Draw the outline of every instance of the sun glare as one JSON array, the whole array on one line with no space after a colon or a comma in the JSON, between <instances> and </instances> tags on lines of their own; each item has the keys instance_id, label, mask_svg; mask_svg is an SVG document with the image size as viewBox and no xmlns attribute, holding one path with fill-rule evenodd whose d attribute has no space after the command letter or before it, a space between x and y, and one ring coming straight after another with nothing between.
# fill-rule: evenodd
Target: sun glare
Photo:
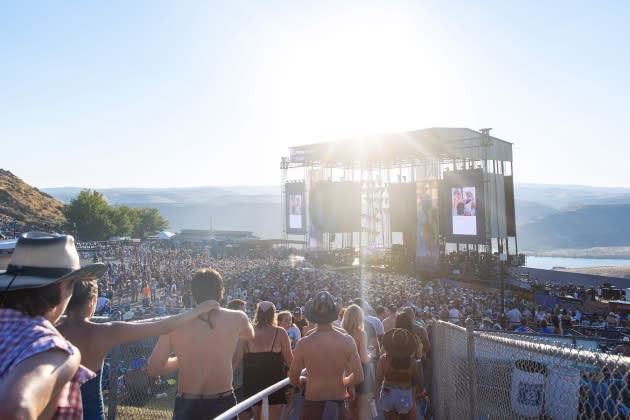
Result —
<instances>
[{"instance_id":1,"label":"sun glare","mask_svg":"<svg viewBox=\"0 0 630 420\"><path fill-rule=\"evenodd\" d=\"M272 127L281 141L295 142L295 133L304 134L314 141L318 141L414 129L421 126L421 118L447 94L434 83L441 71L441 60L434 41L422 35L417 26L417 21L399 14L385 14L370 10L328 18L315 27L306 28L272 48L265 61L263 79L271 81L256 94L266 99L269 107L282 116L282 127Z\"/></svg>"}]
</instances>

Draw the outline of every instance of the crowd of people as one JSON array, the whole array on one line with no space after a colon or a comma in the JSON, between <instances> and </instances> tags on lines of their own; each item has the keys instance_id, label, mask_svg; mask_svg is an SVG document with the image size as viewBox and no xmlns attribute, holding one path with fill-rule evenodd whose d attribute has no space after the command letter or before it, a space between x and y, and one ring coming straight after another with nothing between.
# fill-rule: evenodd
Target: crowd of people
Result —
<instances>
[{"instance_id":1,"label":"crowd of people","mask_svg":"<svg viewBox=\"0 0 630 420\"><path fill-rule=\"evenodd\" d=\"M338 418L367 418L376 405L390 418L413 418L420 405L430 397L431 318L461 324L470 316L480 329L508 329L523 333L568 334L573 326L583 324L584 316L579 308L568 309L558 306L546 309L529 300L510 295L505 299L506 314L501 314L500 292L495 290L371 269L341 270L313 267L308 261L285 250L259 249L226 258L216 258L207 246L177 244L166 241L84 247L82 265L71 236L33 234L19 239L6 273L0 276L0 334L7 338L0 347L0 391L8 403L2 409L21 410L44 418L62 414L69 418L81 418L85 404L85 418L104 418L99 378L106 352L115 344L161 334L149 362L149 372L155 376L179 370L174 418L198 418L198 412L217 414L288 375L292 386L270 397L273 418L289 415L296 388L303 392L302 418L319 418L333 411ZM170 315L164 318L138 324L122 322L92 323L93 314L121 315L124 320ZM602 328L621 328L627 324L627 318L608 312ZM28 383L29 369L44 375L33 385ZM618 353L630 354L629 338L620 344ZM15 346L21 349L22 359L10 359ZM23 392L34 392L37 397L25 403ZM254 407L253 417L260 418L259 410ZM68 317L58 322L64 311Z\"/></svg>"}]
</instances>

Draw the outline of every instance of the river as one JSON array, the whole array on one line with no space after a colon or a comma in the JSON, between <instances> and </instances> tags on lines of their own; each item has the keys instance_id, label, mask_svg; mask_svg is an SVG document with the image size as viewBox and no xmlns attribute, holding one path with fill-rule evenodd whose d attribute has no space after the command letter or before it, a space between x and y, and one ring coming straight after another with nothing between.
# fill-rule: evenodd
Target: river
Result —
<instances>
[{"instance_id":1,"label":"river","mask_svg":"<svg viewBox=\"0 0 630 420\"><path fill-rule=\"evenodd\" d=\"M559 257L549 257L527 256L525 266L530 268L551 269L555 267L574 268L584 268L608 266L630 266L630 259L615 259L593 258L581 258Z\"/></svg>"}]
</instances>

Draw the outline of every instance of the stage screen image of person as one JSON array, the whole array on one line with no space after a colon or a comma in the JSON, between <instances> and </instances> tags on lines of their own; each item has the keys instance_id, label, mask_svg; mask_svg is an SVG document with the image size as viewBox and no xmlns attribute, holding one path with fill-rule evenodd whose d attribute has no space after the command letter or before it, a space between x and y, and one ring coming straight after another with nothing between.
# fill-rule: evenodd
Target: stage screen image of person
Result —
<instances>
[{"instance_id":1,"label":"stage screen image of person","mask_svg":"<svg viewBox=\"0 0 630 420\"><path fill-rule=\"evenodd\" d=\"M476 188L473 186L468 186L466 187L455 187L451 188L452 211L452 219L453 235L477 235L476 204Z\"/></svg>"},{"instance_id":2,"label":"stage screen image of person","mask_svg":"<svg viewBox=\"0 0 630 420\"><path fill-rule=\"evenodd\" d=\"M308 203L305 202L305 186L304 182L287 182L285 185L285 194L286 204L285 206L286 216L285 220L286 224L287 233L292 234L302 234L306 233L305 224L306 226L306 210L304 206Z\"/></svg>"}]
</instances>

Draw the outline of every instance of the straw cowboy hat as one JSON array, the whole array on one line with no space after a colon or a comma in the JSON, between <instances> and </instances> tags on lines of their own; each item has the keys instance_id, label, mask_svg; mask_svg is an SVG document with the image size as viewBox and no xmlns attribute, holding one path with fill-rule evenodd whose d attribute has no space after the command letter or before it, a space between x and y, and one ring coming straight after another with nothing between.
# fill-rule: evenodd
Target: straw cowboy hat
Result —
<instances>
[{"instance_id":1,"label":"straw cowboy hat","mask_svg":"<svg viewBox=\"0 0 630 420\"><path fill-rule=\"evenodd\" d=\"M394 358L401 358L410 357L415 354L418 346L418 342L416 338L412 333L405 329L399 328L395 328L390 330L384 335L382 340L383 344L383 347L388 355Z\"/></svg>"},{"instance_id":2,"label":"straw cowboy hat","mask_svg":"<svg viewBox=\"0 0 630 420\"><path fill-rule=\"evenodd\" d=\"M18 240L6 270L0 270L0 292L4 292L42 287L66 280L96 279L104 273L106 266L102 263L95 263L81 268L78 254L75 246L74 239L71 235L67 235L39 232L29 232L22 235Z\"/></svg>"}]
</instances>

